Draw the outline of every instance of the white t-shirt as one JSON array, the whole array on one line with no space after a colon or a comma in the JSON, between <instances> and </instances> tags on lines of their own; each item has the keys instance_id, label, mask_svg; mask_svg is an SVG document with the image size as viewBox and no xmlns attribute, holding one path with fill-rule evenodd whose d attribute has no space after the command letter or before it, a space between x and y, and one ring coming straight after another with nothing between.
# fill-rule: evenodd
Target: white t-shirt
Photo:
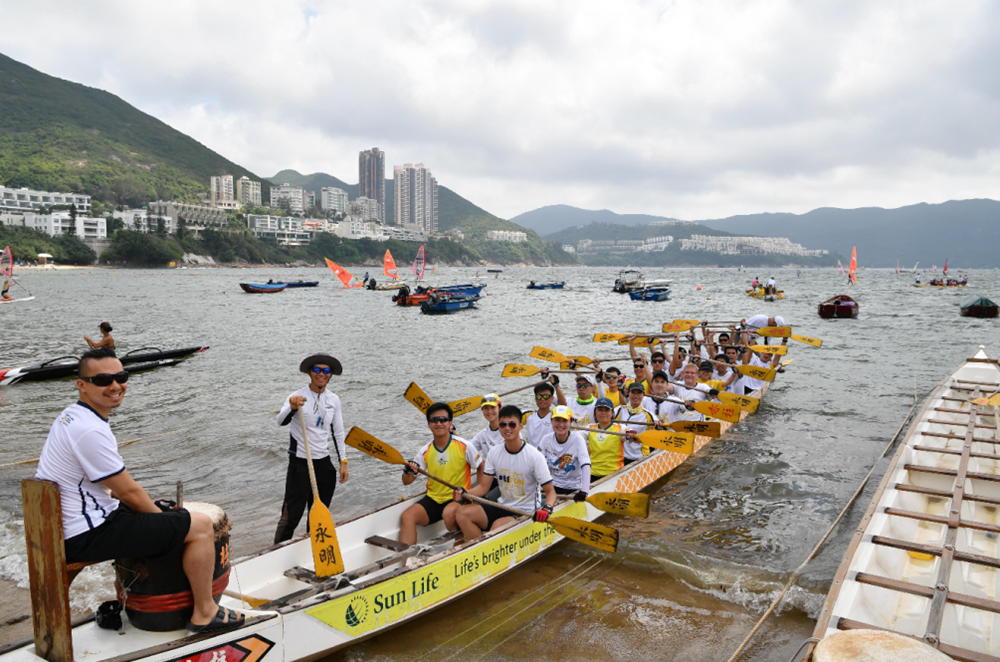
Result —
<instances>
[{"instance_id":1,"label":"white t-shirt","mask_svg":"<svg viewBox=\"0 0 1000 662\"><path fill-rule=\"evenodd\" d=\"M630 424L631 421L655 423L655 414L648 407L648 403L657 404L651 398L646 397L641 406L642 410L634 414L630 413L627 406L623 405L616 409L613 418L614 422L621 422L624 429L633 431L640 434L652 428L651 426ZM641 444L637 442L624 441L624 455L626 459L633 460L641 459L643 457Z\"/></svg>"},{"instance_id":2,"label":"white t-shirt","mask_svg":"<svg viewBox=\"0 0 1000 662\"><path fill-rule=\"evenodd\" d=\"M523 443L517 453L510 453L504 444L493 448L487 457L485 464L485 474L492 477L499 482L501 493L497 503L519 510L527 515L533 514L539 507L539 491L541 486L553 481L546 462L540 451L527 443Z\"/></svg>"},{"instance_id":3,"label":"white t-shirt","mask_svg":"<svg viewBox=\"0 0 1000 662\"><path fill-rule=\"evenodd\" d=\"M770 317L766 315L757 315L750 318L746 321L746 328L752 331L756 331L767 326Z\"/></svg>"},{"instance_id":4,"label":"white t-shirt","mask_svg":"<svg viewBox=\"0 0 1000 662\"><path fill-rule=\"evenodd\" d=\"M691 400L696 402L710 400L709 387L703 384L698 384L693 388L688 388L684 386L674 386L675 391L674 396L679 399L686 401ZM683 404L671 403L675 407L670 417L671 422L678 421L704 421L704 415L695 410L688 410Z\"/></svg>"},{"instance_id":5,"label":"white t-shirt","mask_svg":"<svg viewBox=\"0 0 1000 662\"><path fill-rule=\"evenodd\" d=\"M79 401L64 410L52 425L42 451L35 477L56 482L59 486L65 540L99 527L120 504L100 482L119 474L125 470L124 462L117 449L117 442L107 421L89 406Z\"/></svg>"},{"instance_id":6,"label":"white t-shirt","mask_svg":"<svg viewBox=\"0 0 1000 662\"><path fill-rule=\"evenodd\" d=\"M473 437L471 443L484 459L493 447L504 444L504 440L499 429L493 431L488 424L487 426Z\"/></svg>"},{"instance_id":7,"label":"white t-shirt","mask_svg":"<svg viewBox=\"0 0 1000 662\"><path fill-rule=\"evenodd\" d=\"M539 416L537 411L525 413L522 434L525 440L534 447L538 448L543 438L547 435L553 432L551 424L551 410L544 418Z\"/></svg>"},{"instance_id":8,"label":"white t-shirt","mask_svg":"<svg viewBox=\"0 0 1000 662\"><path fill-rule=\"evenodd\" d=\"M582 477L583 467L589 467L591 463L588 445L583 435L575 431L570 431L567 439L563 444L558 441L554 432L547 435L541 440L539 449L547 464L554 486L565 489L584 489Z\"/></svg>"},{"instance_id":9,"label":"white t-shirt","mask_svg":"<svg viewBox=\"0 0 1000 662\"><path fill-rule=\"evenodd\" d=\"M581 404L575 397L568 402L568 405L573 412L573 425L587 426L594 422L594 411L597 399L596 397L588 404Z\"/></svg>"},{"instance_id":10,"label":"white t-shirt","mask_svg":"<svg viewBox=\"0 0 1000 662\"><path fill-rule=\"evenodd\" d=\"M756 391L763 387L765 383L763 380L759 380L749 376L744 376L742 378L744 386L750 388L751 391ZM770 364L761 360L757 354L754 354L751 358L749 365L764 368L771 368Z\"/></svg>"},{"instance_id":11,"label":"white t-shirt","mask_svg":"<svg viewBox=\"0 0 1000 662\"><path fill-rule=\"evenodd\" d=\"M658 401L649 396L645 396L642 403L643 408L650 412L654 418L658 420L667 421L669 415L673 413L673 403ZM661 397L670 397L668 393Z\"/></svg>"},{"instance_id":12,"label":"white t-shirt","mask_svg":"<svg viewBox=\"0 0 1000 662\"><path fill-rule=\"evenodd\" d=\"M299 419L300 414L304 413L312 457L313 461L330 456L329 435L332 430L339 461L347 459L344 442L345 436L339 396L326 390L319 393L314 393L308 385L291 394L286 399L276 419L279 426L288 424L290 433L289 454L301 458L306 458L305 448L302 443L302 424ZM289 400L294 395L304 396L306 400L304 406L293 412Z\"/></svg>"}]
</instances>

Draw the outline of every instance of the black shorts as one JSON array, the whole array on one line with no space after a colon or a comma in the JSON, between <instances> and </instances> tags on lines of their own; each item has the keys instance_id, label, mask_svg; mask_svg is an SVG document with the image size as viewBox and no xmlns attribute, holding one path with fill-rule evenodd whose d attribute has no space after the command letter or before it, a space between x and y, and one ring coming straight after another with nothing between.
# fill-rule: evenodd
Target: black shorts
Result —
<instances>
[{"instance_id":1,"label":"black shorts","mask_svg":"<svg viewBox=\"0 0 1000 662\"><path fill-rule=\"evenodd\" d=\"M502 518L511 517L518 517L515 514L495 506L484 504L480 504L486 514L487 520L487 524L485 531L491 530L495 522Z\"/></svg>"},{"instance_id":2,"label":"black shorts","mask_svg":"<svg viewBox=\"0 0 1000 662\"><path fill-rule=\"evenodd\" d=\"M576 488L564 488L554 485L554 489L557 495L568 495L576 493L580 489Z\"/></svg>"},{"instance_id":3,"label":"black shorts","mask_svg":"<svg viewBox=\"0 0 1000 662\"><path fill-rule=\"evenodd\" d=\"M183 510L160 513L136 513L120 505L101 525L94 529L65 540L66 562L98 562L122 558L155 558L167 556L180 550L190 528L191 519L189 511Z\"/></svg>"},{"instance_id":4,"label":"black shorts","mask_svg":"<svg viewBox=\"0 0 1000 662\"><path fill-rule=\"evenodd\" d=\"M422 507L425 511L428 517L428 524L433 524L443 519L443 512L445 508L451 501L440 504L425 494L416 504Z\"/></svg>"}]
</instances>

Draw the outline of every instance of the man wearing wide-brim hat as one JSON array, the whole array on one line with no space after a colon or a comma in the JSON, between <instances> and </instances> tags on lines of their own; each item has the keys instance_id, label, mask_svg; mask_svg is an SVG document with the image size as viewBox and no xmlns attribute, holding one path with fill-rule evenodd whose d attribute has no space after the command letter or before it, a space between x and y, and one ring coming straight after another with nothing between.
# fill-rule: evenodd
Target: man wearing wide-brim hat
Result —
<instances>
[{"instance_id":1,"label":"man wearing wide-brim hat","mask_svg":"<svg viewBox=\"0 0 1000 662\"><path fill-rule=\"evenodd\" d=\"M338 470L331 460L329 439L332 434L339 465L339 482L344 483L348 478L345 436L340 398L326 389L331 376L342 374L342 366L336 358L325 354L315 354L302 360L299 370L310 377L310 384L289 395L277 416L278 426L289 426L289 461L282 512L275 535L275 544L291 539L306 509L312 507L313 495L310 483L300 415L304 418L320 499L328 507L332 499L338 476Z\"/></svg>"}]
</instances>

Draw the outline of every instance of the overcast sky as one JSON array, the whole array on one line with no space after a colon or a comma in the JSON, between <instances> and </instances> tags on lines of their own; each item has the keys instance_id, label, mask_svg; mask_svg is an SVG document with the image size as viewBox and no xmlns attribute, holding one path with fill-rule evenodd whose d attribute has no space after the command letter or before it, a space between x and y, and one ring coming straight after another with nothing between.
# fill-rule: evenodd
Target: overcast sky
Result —
<instances>
[{"instance_id":1,"label":"overcast sky","mask_svg":"<svg viewBox=\"0 0 1000 662\"><path fill-rule=\"evenodd\" d=\"M109 91L264 177L288 167L304 173L323 171L357 183L357 152L376 145L386 152L387 166L423 161L444 185L503 218L549 204L697 219L766 211L804 212L817 207L895 206L1000 195L1000 3L985 1L642 1L492 2L487 0L290 2L273 0L68 2L0 0L5 25L0 51L46 73Z\"/></svg>"}]
</instances>

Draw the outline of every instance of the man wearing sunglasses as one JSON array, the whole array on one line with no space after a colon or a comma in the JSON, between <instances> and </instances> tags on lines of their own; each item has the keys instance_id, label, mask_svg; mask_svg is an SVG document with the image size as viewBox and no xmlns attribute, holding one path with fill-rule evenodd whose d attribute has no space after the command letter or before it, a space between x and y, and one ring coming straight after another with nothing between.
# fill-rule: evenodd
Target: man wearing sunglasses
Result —
<instances>
[{"instance_id":1,"label":"man wearing sunglasses","mask_svg":"<svg viewBox=\"0 0 1000 662\"><path fill-rule=\"evenodd\" d=\"M300 415L304 418L320 499L327 507L332 500L338 476L338 470L331 462L329 439L332 434L339 462L339 482L344 483L348 478L347 461L341 403L338 396L325 390L332 374L342 375L342 367L339 361L330 355L318 354L306 358L300 365L300 372L308 375L311 381L308 385L289 395L277 416L278 426L289 426L289 459L282 510L274 540L275 544L291 539L306 509L312 506L313 494L310 483Z\"/></svg>"},{"instance_id":2,"label":"man wearing sunglasses","mask_svg":"<svg viewBox=\"0 0 1000 662\"><path fill-rule=\"evenodd\" d=\"M559 385L559 379L557 375L551 375L546 382L536 384L533 390L537 407L537 411L525 412L522 418L523 434L526 441L535 448L539 447L542 439L553 432L551 414L553 406L566 406L566 399Z\"/></svg>"},{"instance_id":3,"label":"man wearing sunglasses","mask_svg":"<svg viewBox=\"0 0 1000 662\"><path fill-rule=\"evenodd\" d=\"M216 630L243 622L244 615L217 605L212 598L212 578L215 562L215 542L212 522L207 515L182 509L163 512L127 471L108 421L111 412L121 405L127 389L128 374L111 349L103 347L84 352L78 366L79 401L65 409L52 425L40 457L36 478L53 481L59 484L67 562L98 562L119 558L142 558L181 554L185 573L191 586L195 609L186 628L195 632Z\"/></svg>"},{"instance_id":4,"label":"man wearing sunglasses","mask_svg":"<svg viewBox=\"0 0 1000 662\"><path fill-rule=\"evenodd\" d=\"M404 485L411 485L420 475L416 469L421 469L453 485L461 485L466 489L471 488L471 475L475 473L478 485L484 482L483 465L480 454L472 443L453 435L450 430L454 412L447 403L439 402L431 405L426 412L428 426L434 439L422 447L413 460L403 470L402 481ZM455 517L461 505L453 500L453 491L441 483L428 479L426 495L406 510L401 517L400 542L411 546L417 542L417 526L425 526L443 520L449 532L457 527ZM493 395L499 403L499 398Z\"/></svg>"},{"instance_id":5,"label":"man wearing sunglasses","mask_svg":"<svg viewBox=\"0 0 1000 662\"><path fill-rule=\"evenodd\" d=\"M600 359L593 359L592 364L596 371L595 378L597 385L596 396L599 398L607 398L617 407L624 401L626 396L624 396L620 388L621 382L621 371L613 365L605 370L600 369Z\"/></svg>"},{"instance_id":6,"label":"man wearing sunglasses","mask_svg":"<svg viewBox=\"0 0 1000 662\"><path fill-rule=\"evenodd\" d=\"M588 425L594 420L593 416L595 403L597 399L594 395L595 387L595 382L593 374L587 373L577 373L575 377L577 397L571 400L568 405L573 412L573 420L582 426Z\"/></svg>"},{"instance_id":7,"label":"man wearing sunglasses","mask_svg":"<svg viewBox=\"0 0 1000 662\"><path fill-rule=\"evenodd\" d=\"M495 479L500 484L501 494L498 503L517 510L539 522L546 521L556 502L557 497L546 461L540 451L523 441L520 436L523 412L514 405L506 405L499 411L499 427L505 443L492 449L485 462L485 475L482 482L467 493L481 497L488 493ZM492 506L473 503L462 506L455 517L467 541L481 537L483 533L501 527L514 520L510 512ZM461 502L464 498L466 490L456 490L453 495L454 500ZM540 487L544 492L546 505L539 509L538 497Z\"/></svg>"}]
</instances>

